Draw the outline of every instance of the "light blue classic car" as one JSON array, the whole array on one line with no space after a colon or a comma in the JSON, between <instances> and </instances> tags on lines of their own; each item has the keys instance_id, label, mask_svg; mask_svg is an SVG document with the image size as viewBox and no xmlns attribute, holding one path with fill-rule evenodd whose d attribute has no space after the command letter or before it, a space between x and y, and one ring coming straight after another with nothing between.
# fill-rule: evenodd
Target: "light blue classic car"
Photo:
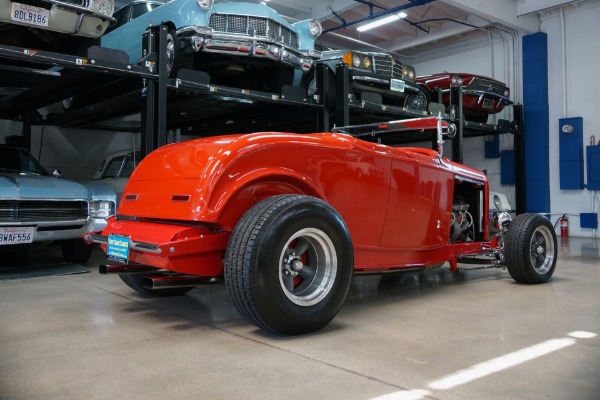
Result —
<instances>
[{"instance_id":1,"label":"light blue classic car","mask_svg":"<svg viewBox=\"0 0 600 400\"><path fill-rule=\"evenodd\" d=\"M98 183L84 185L64 179L58 179L60 173L49 174L30 153L20 148L10 146L0 145L0 252L20 252L39 243L57 241L61 243L64 261L80 263L87 261L91 255L92 247L83 241L83 235L88 232L103 229L106 225L106 219L115 212L116 194L111 188Z\"/></svg>"},{"instance_id":2,"label":"light blue classic car","mask_svg":"<svg viewBox=\"0 0 600 400\"><path fill-rule=\"evenodd\" d=\"M223 3L213 4L215 0L174 0L164 4L155 0L136 0L115 12L116 25L110 27L101 39L101 46L122 50L128 53L130 64L137 64L142 55L142 37L148 26L161 24L168 27L166 52L167 56L167 68L171 77L176 76L178 70L183 67L207 72L210 77L210 83L254 90L278 91L285 84L300 84L303 73L309 71L314 61L319 58L320 53L314 50L315 39L323 32L320 23L315 20L306 20L291 24L272 9L262 4L246 3Z\"/></svg>"}]
</instances>

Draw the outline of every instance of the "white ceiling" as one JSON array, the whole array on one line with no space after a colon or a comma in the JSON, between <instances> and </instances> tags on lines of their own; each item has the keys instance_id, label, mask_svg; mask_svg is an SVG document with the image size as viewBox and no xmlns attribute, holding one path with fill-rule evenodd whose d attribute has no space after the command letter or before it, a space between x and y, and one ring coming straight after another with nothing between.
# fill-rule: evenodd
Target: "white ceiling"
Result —
<instances>
[{"instance_id":1,"label":"white ceiling","mask_svg":"<svg viewBox=\"0 0 600 400\"><path fill-rule=\"evenodd\" d=\"M322 35L318 43L325 47L340 49L380 49L404 55L412 55L425 49L443 45L469 37L487 35L487 30L496 28L518 31L524 35L538 31L539 25L539 14L535 11L544 10L544 5L548 5L548 0L433 0L336 0L269 0L265 3L290 20L319 19L325 30L336 29ZM361 24L353 22L403 7L409 17L367 32L359 33L355 28ZM600 0L550 0L553 7L569 4Z\"/></svg>"}]
</instances>

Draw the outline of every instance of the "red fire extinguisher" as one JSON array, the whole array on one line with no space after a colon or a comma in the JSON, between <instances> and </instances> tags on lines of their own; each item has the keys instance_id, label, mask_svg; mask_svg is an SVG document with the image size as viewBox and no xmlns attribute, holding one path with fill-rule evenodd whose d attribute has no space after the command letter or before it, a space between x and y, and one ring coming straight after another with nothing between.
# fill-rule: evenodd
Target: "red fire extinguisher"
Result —
<instances>
[{"instance_id":1,"label":"red fire extinguisher","mask_svg":"<svg viewBox=\"0 0 600 400\"><path fill-rule=\"evenodd\" d=\"M569 232L568 219L565 213L565 215L562 216L560 220L560 225L561 237L567 237L569 236Z\"/></svg>"}]
</instances>

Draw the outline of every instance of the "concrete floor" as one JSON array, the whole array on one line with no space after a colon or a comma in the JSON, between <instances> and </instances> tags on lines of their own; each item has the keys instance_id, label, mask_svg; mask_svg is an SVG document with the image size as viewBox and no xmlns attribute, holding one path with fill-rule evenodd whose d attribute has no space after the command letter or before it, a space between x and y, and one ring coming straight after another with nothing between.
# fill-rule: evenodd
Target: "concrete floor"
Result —
<instances>
[{"instance_id":1,"label":"concrete floor","mask_svg":"<svg viewBox=\"0 0 600 400\"><path fill-rule=\"evenodd\" d=\"M453 275L445 269L425 274L355 277L349 299L331 324L319 332L299 337L283 337L267 334L244 321L234 309L223 285L197 288L182 297L158 299L142 297L123 284L117 276L99 276L96 266L105 260L99 250L86 265L91 273L0 281L0 399L12 400L31 399L356 399L442 399L446 400L527 399L600 400L600 335L600 240L573 238L562 244L554 278L549 284L529 286L514 283L506 271L494 269L468 271ZM30 263L61 263L56 248L40 248L30 252Z\"/></svg>"}]
</instances>

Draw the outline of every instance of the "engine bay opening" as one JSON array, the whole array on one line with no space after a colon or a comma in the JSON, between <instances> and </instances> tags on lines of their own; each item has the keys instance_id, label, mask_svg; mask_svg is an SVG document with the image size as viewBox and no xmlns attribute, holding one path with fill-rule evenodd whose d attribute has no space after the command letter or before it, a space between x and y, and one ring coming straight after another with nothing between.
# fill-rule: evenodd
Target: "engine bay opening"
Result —
<instances>
[{"instance_id":1,"label":"engine bay opening","mask_svg":"<svg viewBox=\"0 0 600 400\"><path fill-rule=\"evenodd\" d=\"M456 177L454 183L452 214L450 222L450 243L460 243L478 241L484 241L484 216L485 184L478 182Z\"/></svg>"}]
</instances>

